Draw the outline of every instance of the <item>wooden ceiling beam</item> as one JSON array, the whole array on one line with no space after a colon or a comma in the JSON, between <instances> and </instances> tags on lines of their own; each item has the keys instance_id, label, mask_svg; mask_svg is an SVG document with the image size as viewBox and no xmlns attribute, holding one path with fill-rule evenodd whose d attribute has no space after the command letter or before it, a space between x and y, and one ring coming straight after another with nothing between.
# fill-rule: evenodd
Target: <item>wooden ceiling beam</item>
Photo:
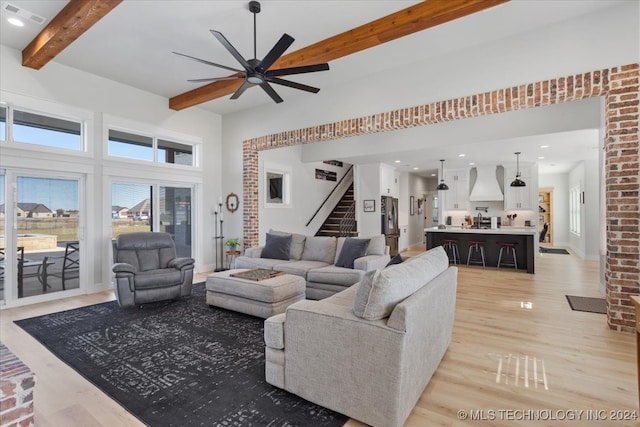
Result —
<instances>
[{"instance_id":1,"label":"wooden ceiling beam","mask_svg":"<svg viewBox=\"0 0 640 427\"><path fill-rule=\"evenodd\" d=\"M510 0L427 0L420 3L316 43L285 55L275 62L271 69L308 65L327 62L427 29L495 6ZM234 93L241 84L242 80L228 80L214 82L173 97L169 101L169 107L174 110L181 110Z\"/></svg>"},{"instance_id":2,"label":"wooden ceiling beam","mask_svg":"<svg viewBox=\"0 0 640 427\"><path fill-rule=\"evenodd\" d=\"M39 70L91 27L122 2L122 0L71 0L28 45L22 52L22 65L28 67Z\"/></svg>"}]
</instances>

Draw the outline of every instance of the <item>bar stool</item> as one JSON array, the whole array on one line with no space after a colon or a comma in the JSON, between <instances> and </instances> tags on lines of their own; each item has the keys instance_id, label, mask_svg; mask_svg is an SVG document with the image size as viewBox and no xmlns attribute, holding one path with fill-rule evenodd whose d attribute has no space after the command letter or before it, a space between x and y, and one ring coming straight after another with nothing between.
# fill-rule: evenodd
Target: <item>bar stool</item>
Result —
<instances>
[{"instance_id":1,"label":"bar stool","mask_svg":"<svg viewBox=\"0 0 640 427\"><path fill-rule=\"evenodd\" d=\"M500 246L499 258L498 259L497 268L501 268L501 265L508 266L513 266L517 271L517 258L515 246L517 245L517 242L497 242L497 245ZM511 253L513 262L502 261L503 252L506 248L507 256Z\"/></svg>"},{"instance_id":2,"label":"bar stool","mask_svg":"<svg viewBox=\"0 0 640 427\"><path fill-rule=\"evenodd\" d=\"M469 246L467 260L467 265L474 264L482 264L483 268L485 267L485 262L486 262L484 246L485 242L477 240L469 240ZM472 252L476 254L476 258L472 258ZM477 258L478 253L481 258Z\"/></svg>"},{"instance_id":3,"label":"bar stool","mask_svg":"<svg viewBox=\"0 0 640 427\"><path fill-rule=\"evenodd\" d=\"M459 250L456 239L445 239L442 246L449 257L449 261L454 264L458 264L460 260Z\"/></svg>"}]
</instances>

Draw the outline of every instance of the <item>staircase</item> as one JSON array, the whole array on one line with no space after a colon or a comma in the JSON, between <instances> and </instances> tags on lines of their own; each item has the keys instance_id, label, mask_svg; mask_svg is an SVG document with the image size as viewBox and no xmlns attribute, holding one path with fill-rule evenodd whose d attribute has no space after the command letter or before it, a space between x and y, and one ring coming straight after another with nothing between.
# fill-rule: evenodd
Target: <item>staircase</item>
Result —
<instances>
[{"instance_id":1,"label":"staircase","mask_svg":"<svg viewBox=\"0 0 640 427\"><path fill-rule=\"evenodd\" d=\"M355 219L355 211L354 188L352 183L324 222L316 234L316 236L332 236L336 237L347 236L357 236L357 229Z\"/></svg>"}]
</instances>

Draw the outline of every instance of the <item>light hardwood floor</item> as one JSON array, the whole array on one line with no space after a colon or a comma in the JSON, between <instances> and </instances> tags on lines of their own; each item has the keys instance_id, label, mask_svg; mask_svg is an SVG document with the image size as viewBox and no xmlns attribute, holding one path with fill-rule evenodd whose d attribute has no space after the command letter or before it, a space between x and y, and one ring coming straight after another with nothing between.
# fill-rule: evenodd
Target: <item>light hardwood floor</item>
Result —
<instances>
[{"instance_id":1,"label":"light hardwood floor","mask_svg":"<svg viewBox=\"0 0 640 427\"><path fill-rule=\"evenodd\" d=\"M637 421L612 421L610 410L638 412L638 401L634 336L608 330L605 315L571 311L564 294L598 297L598 263L582 261L575 256L546 254L536 260L536 274L467 266L460 267L456 315L452 343L441 364L406 423L409 427L478 425L507 426L521 425L552 426L564 425L627 426L640 425ZM113 299L111 291L25 307L3 310L0 314L1 340L36 372L35 408L37 426L143 426L140 422L66 365L48 352L26 333L13 324L13 320L89 305ZM458 411L470 416L483 417L485 422L463 420ZM358 422L350 421L347 426L362 426ZM574 421L561 421L564 416L572 417ZM540 417L550 419L535 422Z\"/></svg>"}]
</instances>

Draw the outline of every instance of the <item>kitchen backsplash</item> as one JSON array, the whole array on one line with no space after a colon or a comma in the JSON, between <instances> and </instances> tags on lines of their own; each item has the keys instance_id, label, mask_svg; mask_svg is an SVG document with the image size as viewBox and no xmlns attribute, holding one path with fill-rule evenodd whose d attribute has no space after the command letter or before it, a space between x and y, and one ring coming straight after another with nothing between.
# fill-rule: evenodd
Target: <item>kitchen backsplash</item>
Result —
<instances>
[{"instance_id":1,"label":"kitchen backsplash","mask_svg":"<svg viewBox=\"0 0 640 427\"><path fill-rule=\"evenodd\" d=\"M524 227L526 221L530 221L531 226L538 226L538 213L530 210L516 210L504 211L504 202L472 202L470 211L444 211L444 217L451 216L452 220L451 225L458 226L465 222L465 217L469 216L472 218L477 217L479 213L484 217L491 217L493 216L500 217L502 225L509 225L513 226ZM517 215L510 225L507 215L512 215ZM484 209L478 210L481 208L486 208L486 213Z\"/></svg>"}]
</instances>

